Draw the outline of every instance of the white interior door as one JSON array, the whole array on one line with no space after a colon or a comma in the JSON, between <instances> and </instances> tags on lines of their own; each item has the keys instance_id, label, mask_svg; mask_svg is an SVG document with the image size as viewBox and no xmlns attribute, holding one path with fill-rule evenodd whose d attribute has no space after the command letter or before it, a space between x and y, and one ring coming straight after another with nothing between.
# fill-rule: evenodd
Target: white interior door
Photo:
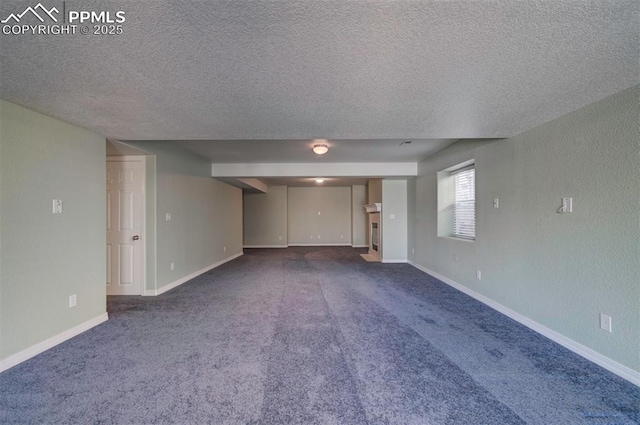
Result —
<instances>
[{"instance_id":1,"label":"white interior door","mask_svg":"<svg viewBox=\"0 0 640 425\"><path fill-rule=\"evenodd\" d=\"M141 160L125 160L113 158L107 158L107 165L107 295L141 295L142 286L143 254L142 226L143 222L143 164Z\"/></svg>"}]
</instances>

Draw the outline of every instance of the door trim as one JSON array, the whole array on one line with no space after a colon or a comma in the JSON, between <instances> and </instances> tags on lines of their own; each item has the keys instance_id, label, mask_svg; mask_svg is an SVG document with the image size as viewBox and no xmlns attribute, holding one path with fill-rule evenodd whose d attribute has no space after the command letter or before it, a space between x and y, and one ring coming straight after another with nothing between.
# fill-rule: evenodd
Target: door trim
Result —
<instances>
[{"instance_id":1,"label":"door trim","mask_svg":"<svg viewBox=\"0 0 640 425\"><path fill-rule=\"evenodd\" d=\"M122 156L106 156L106 162L138 162L141 164L142 176L141 211L141 223L140 236L142 241L141 248L140 292L140 295L144 295L146 287L146 268L147 264L146 257L147 250L146 225L146 195L147 185L146 181L147 177L146 168L146 155L126 155Z\"/></svg>"}]
</instances>

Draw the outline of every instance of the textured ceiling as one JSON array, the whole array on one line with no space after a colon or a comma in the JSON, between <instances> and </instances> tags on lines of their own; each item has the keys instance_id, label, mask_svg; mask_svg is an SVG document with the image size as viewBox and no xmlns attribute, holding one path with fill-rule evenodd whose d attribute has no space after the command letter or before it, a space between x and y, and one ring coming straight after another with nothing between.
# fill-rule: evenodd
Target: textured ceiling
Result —
<instances>
[{"instance_id":1,"label":"textured ceiling","mask_svg":"<svg viewBox=\"0 0 640 425\"><path fill-rule=\"evenodd\" d=\"M186 141L174 142L179 146L215 163L307 163L311 162L330 163L389 162L417 162L427 157L455 141L451 139L413 139L408 143L400 138L390 140L256 140L198 141ZM323 155L317 155L312 152L313 144L326 144L330 151ZM143 144L137 146L144 148Z\"/></svg>"},{"instance_id":2,"label":"textured ceiling","mask_svg":"<svg viewBox=\"0 0 640 425\"><path fill-rule=\"evenodd\" d=\"M120 140L261 139L401 139L405 138L434 139L509 137L638 83L639 16L637 0L571 1L471 0L464 1L416 0L399 1L337 0L321 1L239 1L182 2L66 1L66 9L126 11L123 35L17 36L0 34L0 95L5 99ZM19 12L35 1L0 3L0 17ZM62 1L43 1L44 6L62 8Z\"/></svg>"}]
</instances>

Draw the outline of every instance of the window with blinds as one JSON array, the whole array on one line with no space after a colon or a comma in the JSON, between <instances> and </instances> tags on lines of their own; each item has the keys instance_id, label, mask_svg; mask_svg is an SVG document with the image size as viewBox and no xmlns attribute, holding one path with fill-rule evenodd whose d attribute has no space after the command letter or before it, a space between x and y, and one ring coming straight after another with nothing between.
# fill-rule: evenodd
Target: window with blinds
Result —
<instances>
[{"instance_id":1,"label":"window with blinds","mask_svg":"<svg viewBox=\"0 0 640 425\"><path fill-rule=\"evenodd\" d=\"M466 239L475 239L475 170L474 166L470 166L450 172L453 179L454 189L453 218L453 236Z\"/></svg>"}]
</instances>

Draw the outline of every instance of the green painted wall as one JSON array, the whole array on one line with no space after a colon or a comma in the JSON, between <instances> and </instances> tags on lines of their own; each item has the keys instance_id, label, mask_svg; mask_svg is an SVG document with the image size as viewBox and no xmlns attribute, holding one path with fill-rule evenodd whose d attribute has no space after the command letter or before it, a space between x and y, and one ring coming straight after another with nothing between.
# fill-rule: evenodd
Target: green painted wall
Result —
<instances>
[{"instance_id":1,"label":"green painted wall","mask_svg":"<svg viewBox=\"0 0 640 425\"><path fill-rule=\"evenodd\" d=\"M455 143L421 163L414 191L409 196L409 205L415 205L409 215L409 255L413 261L463 285L636 371L640 371L640 229L639 105L640 85L578 110L512 138L494 141L468 141ZM437 211L436 172L471 158L476 158L477 236L475 243L437 237ZM574 213L556 214L562 197L573 197ZM599 329L599 313L612 316L613 332L608 333ZM499 198L500 209L493 209L493 198ZM476 280L476 269L482 270L482 281Z\"/></svg>"},{"instance_id":2,"label":"green painted wall","mask_svg":"<svg viewBox=\"0 0 640 425\"><path fill-rule=\"evenodd\" d=\"M106 312L106 270L105 139L99 135L7 102L0 100L0 358L4 359ZM63 214L52 214L52 199L63 199ZM77 294L78 307L68 308L70 294Z\"/></svg>"},{"instance_id":3,"label":"green painted wall","mask_svg":"<svg viewBox=\"0 0 640 425\"><path fill-rule=\"evenodd\" d=\"M150 223L155 223L155 273L148 273L146 289L158 289L231 256L242 252L242 190L211 178L211 162L166 142L136 142L130 144L152 154L151 166L147 163L147 185L156 188L147 191L147 228L150 232ZM166 221L166 213L171 213L171 221ZM175 264L174 270L170 270L171 261ZM155 182L150 182L154 177L153 172L155 168Z\"/></svg>"}]
</instances>

